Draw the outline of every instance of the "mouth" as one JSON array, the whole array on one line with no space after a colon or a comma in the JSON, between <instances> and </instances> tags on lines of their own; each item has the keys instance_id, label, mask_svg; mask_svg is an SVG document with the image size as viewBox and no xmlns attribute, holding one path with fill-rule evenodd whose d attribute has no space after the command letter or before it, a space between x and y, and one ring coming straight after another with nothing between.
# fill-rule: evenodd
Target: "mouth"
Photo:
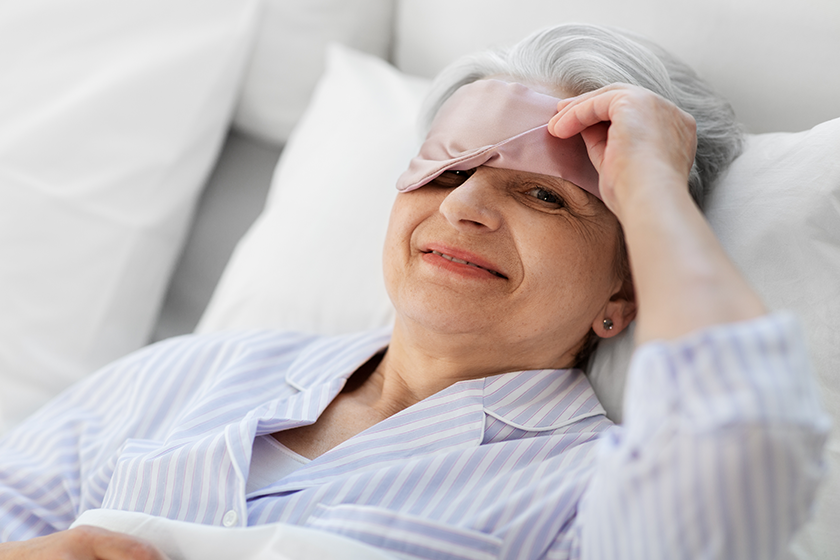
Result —
<instances>
[{"instance_id":1,"label":"mouth","mask_svg":"<svg viewBox=\"0 0 840 560\"><path fill-rule=\"evenodd\" d=\"M507 279L507 277L499 272L481 265L449 255L436 250L430 250L425 252L428 254L433 254L441 257L455 263L466 265L486 271L495 276L503 279Z\"/></svg>"}]
</instances>

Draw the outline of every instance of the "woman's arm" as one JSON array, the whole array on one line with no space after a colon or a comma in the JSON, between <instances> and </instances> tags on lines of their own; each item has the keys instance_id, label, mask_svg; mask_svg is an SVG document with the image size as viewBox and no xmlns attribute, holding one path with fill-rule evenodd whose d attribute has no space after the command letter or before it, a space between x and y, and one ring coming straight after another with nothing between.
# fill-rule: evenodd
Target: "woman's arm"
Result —
<instances>
[{"instance_id":1,"label":"woman's arm","mask_svg":"<svg viewBox=\"0 0 840 560\"><path fill-rule=\"evenodd\" d=\"M671 339L710 325L749 319L766 313L762 303L728 258L688 193L688 179L696 147L696 127L693 118L666 100L641 87L614 85L561 102L548 128L554 134L565 139L581 132L600 177L600 189L604 202L616 214L624 229L639 308L637 319L636 338L638 343L656 339Z\"/></svg>"},{"instance_id":2,"label":"woman's arm","mask_svg":"<svg viewBox=\"0 0 840 560\"><path fill-rule=\"evenodd\" d=\"M185 405L200 391L203 384L212 383L213 365L220 367L238 353L234 336L228 345L220 339L192 337L165 341L141 350L109 365L65 391L0 440L0 542L15 541L0 545L0 559L22 557L40 558L35 554L43 551L45 557L63 548L79 552L81 559L107 549L111 552L101 558L118 558L123 546L130 544L131 538L87 530L64 531L74 522L81 511L99 507L110 484L120 454L129 440L151 442L163 440L183 413Z\"/></svg>"},{"instance_id":3,"label":"woman's arm","mask_svg":"<svg viewBox=\"0 0 840 560\"><path fill-rule=\"evenodd\" d=\"M83 560L157 560L165 558L154 546L130 536L88 527L65 530L75 519L80 508L98 507L112 468L108 462L127 437L134 435L138 422L127 418L122 413L137 405L152 413L143 399L141 364L150 351L144 351L115 363L63 393L0 441L0 560L65 558Z\"/></svg>"},{"instance_id":4,"label":"woman's arm","mask_svg":"<svg viewBox=\"0 0 840 560\"><path fill-rule=\"evenodd\" d=\"M634 355L627 382L624 424L611 429L600 441L595 470L578 508L576 522L582 558L665 560L721 559L762 560L782 557L793 536L809 516L815 493L824 471L822 452L830 420L821 410L815 384L809 373L808 357L797 320L784 312L748 321L710 327L672 341L655 341L639 347Z\"/></svg>"},{"instance_id":5,"label":"woman's arm","mask_svg":"<svg viewBox=\"0 0 840 560\"><path fill-rule=\"evenodd\" d=\"M617 216L624 228L639 307L636 334L639 345L631 365L625 399L625 423L602 440L595 472L577 513L582 557L663 559L716 558L777 558L807 517L822 471L821 452L829 425L821 408L796 320L783 314L766 317L761 301L732 264L689 195L687 184L696 144L694 119L667 101L641 88L617 85L562 102L548 129L562 138L581 133L600 176L600 189L605 203Z\"/></svg>"},{"instance_id":6,"label":"woman's arm","mask_svg":"<svg viewBox=\"0 0 840 560\"><path fill-rule=\"evenodd\" d=\"M166 342L154 347L144 349L113 363L64 391L0 440L0 542L21 541L67 529L75 520L80 511L100 506L111 477L119 450L129 438L150 438L157 426L150 420L161 416L157 395L166 391L168 380L161 375L154 376L153 364L163 359L165 349L175 345ZM174 373L169 377L181 381Z\"/></svg>"}]
</instances>

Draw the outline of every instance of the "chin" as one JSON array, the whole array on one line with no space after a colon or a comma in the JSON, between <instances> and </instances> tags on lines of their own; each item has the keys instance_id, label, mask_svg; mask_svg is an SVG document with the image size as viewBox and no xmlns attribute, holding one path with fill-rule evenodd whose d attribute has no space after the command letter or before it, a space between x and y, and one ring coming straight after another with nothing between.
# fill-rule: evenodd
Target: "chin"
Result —
<instances>
[{"instance_id":1,"label":"chin","mask_svg":"<svg viewBox=\"0 0 840 560\"><path fill-rule=\"evenodd\" d=\"M497 314L492 312L488 313L488 309L455 294L448 297L439 293L432 294L412 294L413 297L396 301L392 298L396 312L397 320L420 327L434 333L453 335L470 334L489 334L494 328L498 329L503 322Z\"/></svg>"},{"instance_id":2,"label":"chin","mask_svg":"<svg viewBox=\"0 0 840 560\"><path fill-rule=\"evenodd\" d=\"M467 334L484 335L488 333L493 325L499 324L486 318L476 316L477 311L457 310L450 309L443 313L435 312L428 308L418 310L416 312L398 313L398 317L422 327L427 330L440 334L455 335L463 335Z\"/></svg>"}]
</instances>

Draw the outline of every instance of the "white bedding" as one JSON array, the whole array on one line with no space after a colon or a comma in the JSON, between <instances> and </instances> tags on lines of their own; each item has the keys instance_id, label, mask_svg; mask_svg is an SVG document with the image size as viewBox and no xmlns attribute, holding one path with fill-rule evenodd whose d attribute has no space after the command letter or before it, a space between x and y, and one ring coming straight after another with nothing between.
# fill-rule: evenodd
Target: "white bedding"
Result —
<instances>
[{"instance_id":1,"label":"white bedding","mask_svg":"<svg viewBox=\"0 0 840 560\"><path fill-rule=\"evenodd\" d=\"M72 526L76 527L82 525L95 526L117 532L125 533L150 541L172 560L394 560L390 556L359 542L329 533L308 528L280 523L246 528L228 528L195 524L151 516L143 513L97 509L84 512Z\"/></svg>"}]
</instances>

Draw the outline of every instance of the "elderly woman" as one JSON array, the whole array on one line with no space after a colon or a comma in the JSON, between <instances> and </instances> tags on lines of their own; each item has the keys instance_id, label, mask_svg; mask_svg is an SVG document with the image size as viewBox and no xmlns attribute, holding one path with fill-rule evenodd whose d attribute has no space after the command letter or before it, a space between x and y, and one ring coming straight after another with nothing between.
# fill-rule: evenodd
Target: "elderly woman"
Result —
<instances>
[{"instance_id":1,"label":"elderly woman","mask_svg":"<svg viewBox=\"0 0 840 560\"><path fill-rule=\"evenodd\" d=\"M4 441L0 450L0 536L11 543L0 545L0 558L155 558L158 553L124 535L87 529L67 529L82 512L94 508L126 510L227 527L283 522L323 529L363 541L401 558L776 558L806 518L820 472L820 452L826 433L796 322L785 314L770 315L724 254L694 202L737 154L741 139L729 109L692 72L654 46L624 33L590 26L561 26L533 35L506 53L486 53L458 63L440 77L430 107L434 118L426 141L399 183L383 253L386 284L397 314L393 329L331 338L267 332L188 337L161 343L118 362L62 395ZM628 383L625 426L612 427L581 369L597 340L621 333L635 317L637 345Z\"/></svg>"}]
</instances>

